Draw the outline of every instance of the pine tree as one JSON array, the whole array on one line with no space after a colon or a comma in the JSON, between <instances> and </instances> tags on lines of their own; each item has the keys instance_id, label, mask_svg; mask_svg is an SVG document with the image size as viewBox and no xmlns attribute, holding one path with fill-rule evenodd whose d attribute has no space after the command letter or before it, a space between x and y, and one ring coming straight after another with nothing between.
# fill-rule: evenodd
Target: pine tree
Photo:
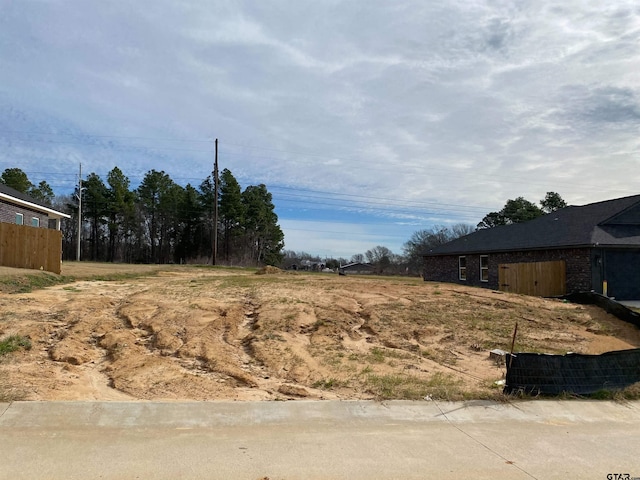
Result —
<instances>
[{"instance_id":1,"label":"pine tree","mask_svg":"<svg viewBox=\"0 0 640 480\"><path fill-rule=\"evenodd\" d=\"M240 235L240 228L244 221L245 217L245 206L242 200L242 195L240 185L232 174L228 169L224 169L221 175L219 209L220 217L222 225L224 257L226 261L229 261L231 252L232 240Z\"/></svg>"},{"instance_id":2,"label":"pine tree","mask_svg":"<svg viewBox=\"0 0 640 480\"><path fill-rule=\"evenodd\" d=\"M282 250L284 246L284 234L277 223L278 218L274 210L275 208L272 202L272 196L263 183L259 185L247 187L242 194L242 198L246 211L246 215L243 224L248 252L252 261L258 264L279 265L282 259Z\"/></svg>"}]
</instances>

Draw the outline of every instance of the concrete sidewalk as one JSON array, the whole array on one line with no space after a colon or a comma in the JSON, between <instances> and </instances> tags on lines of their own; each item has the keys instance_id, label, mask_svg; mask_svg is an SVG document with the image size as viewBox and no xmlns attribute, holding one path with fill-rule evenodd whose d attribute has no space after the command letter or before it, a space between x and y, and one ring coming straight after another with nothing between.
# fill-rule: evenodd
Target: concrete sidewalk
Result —
<instances>
[{"instance_id":1,"label":"concrete sidewalk","mask_svg":"<svg viewBox=\"0 0 640 480\"><path fill-rule=\"evenodd\" d=\"M618 301L618 303L619 303L630 308L639 309L640 309L640 300L631 300L627 301Z\"/></svg>"},{"instance_id":2,"label":"concrete sidewalk","mask_svg":"<svg viewBox=\"0 0 640 480\"><path fill-rule=\"evenodd\" d=\"M379 403L363 401L228 402L170 403L146 402L20 402L0 405L0 479L251 479L289 480L298 479L533 479L599 479L640 477L640 402L623 403L592 401L540 401L501 404L493 402L397 402ZM628 472L629 477L607 476Z\"/></svg>"}]
</instances>

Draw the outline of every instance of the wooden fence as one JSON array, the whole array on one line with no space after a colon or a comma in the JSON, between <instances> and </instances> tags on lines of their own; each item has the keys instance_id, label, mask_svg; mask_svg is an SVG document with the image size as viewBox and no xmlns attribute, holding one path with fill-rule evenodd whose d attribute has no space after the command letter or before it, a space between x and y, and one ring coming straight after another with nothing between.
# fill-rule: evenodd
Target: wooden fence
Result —
<instances>
[{"instance_id":1,"label":"wooden fence","mask_svg":"<svg viewBox=\"0 0 640 480\"><path fill-rule=\"evenodd\" d=\"M566 294L566 268L565 261L540 262L505 264L499 265L499 289L503 291L534 296L548 297L562 295Z\"/></svg>"},{"instance_id":2,"label":"wooden fence","mask_svg":"<svg viewBox=\"0 0 640 480\"><path fill-rule=\"evenodd\" d=\"M59 274L61 273L62 253L62 236L60 231L52 229L34 227L0 222L0 266L19 268L40 269Z\"/></svg>"}]
</instances>

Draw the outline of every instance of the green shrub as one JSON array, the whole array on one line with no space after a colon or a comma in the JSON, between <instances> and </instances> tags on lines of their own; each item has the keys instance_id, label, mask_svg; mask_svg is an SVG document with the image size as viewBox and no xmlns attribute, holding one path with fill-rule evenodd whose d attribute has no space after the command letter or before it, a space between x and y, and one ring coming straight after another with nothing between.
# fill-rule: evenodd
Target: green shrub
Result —
<instances>
[{"instance_id":1,"label":"green shrub","mask_svg":"<svg viewBox=\"0 0 640 480\"><path fill-rule=\"evenodd\" d=\"M26 337L18 335L12 335L0 341L0 356L13 352L21 348L27 349L27 350L31 349L31 341Z\"/></svg>"}]
</instances>

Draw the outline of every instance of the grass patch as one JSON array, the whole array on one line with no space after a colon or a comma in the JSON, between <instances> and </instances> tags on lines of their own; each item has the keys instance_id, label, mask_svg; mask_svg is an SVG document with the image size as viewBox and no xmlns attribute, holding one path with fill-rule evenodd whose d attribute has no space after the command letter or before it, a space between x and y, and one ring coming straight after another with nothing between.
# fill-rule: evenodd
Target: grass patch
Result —
<instances>
[{"instance_id":1,"label":"grass patch","mask_svg":"<svg viewBox=\"0 0 640 480\"><path fill-rule=\"evenodd\" d=\"M366 378L366 385L367 391L382 400L400 399L405 400L415 400L422 399L427 396L435 399L448 400L458 400L464 397L460 387L462 381L455 379L453 376L437 372L428 380L419 378L415 376L406 374L370 375Z\"/></svg>"},{"instance_id":2,"label":"grass patch","mask_svg":"<svg viewBox=\"0 0 640 480\"><path fill-rule=\"evenodd\" d=\"M313 383L311 387L324 390L329 390L340 386L343 384L338 379L331 377L331 378L320 380Z\"/></svg>"},{"instance_id":3,"label":"grass patch","mask_svg":"<svg viewBox=\"0 0 640 480\"><path fill-rule=\"evenodd\" d=\"M23 348L27 350L31 349L31 341L26 337L18 335L12 335L0 341L0 356L8 354Z\"/></svg>"},{"instance_id":4,"label":"grass patch","mask_svg":"<svg viewBox=\"0 0 640 480\"><path fill-rule=\"evenodd\" d=\"M67 277L43 273L41 274L33 274L14 276L4 277L0 278L0 292L7 293L28 293L34 290L49 287L55 285L67 283L74 281L74 277Z\"/></svg>"},{"instance_id":5,"label":"grass patch","mask_svg":"<svg viewBox=\"0 0 640 480\"><path fill-rule=\"evenodd\" d=\"M122 281L157 275L161 270L151 270L153 271L127 272L102 274L88 275L79 277L66 275L57 275L44 272L40 274L35 274L15 275L0 277L0 292L12 294L29 293L35 290L41 289L57 285L72 283L79 280L92 281ZM75 288L70 286L65 289L72 290Z\"/></svg>"},{"instance_id":6,"label":"grass patch","mask_svg":"<svg viewBox=\"0 0 640 480\"><path fill-rule=\"evenodd\" d=\"M122 281L141 278L143 277L156 276L158 275L159 271L150 271L148 272L124 273L116 273L102 274L91 276L86 280L95 281Z\"/></svg>"},{"instance_id":7,"label":"grass patch","mask_svg":"<svg viewBox=\"0 0 640 480\"><path fill-rule=\"evenodd\" d=\"M628 401L636 400L640 400L640 382L639 382L620 390L601 390L590 395L588 397L592 399L599 400Z\"/></svg>"},{"instance_id":8,"label":"grass patch","mask_svg":"<svg viewBox=\"0 0 640 480\"><path fill-rule=\"evenodd\" d=\"M62 290L75 292L79 292L82 290L78 288L73 286L66 286L62 288L64 289Z\"/></svg>"},{"instance_id":9,"label":"grass patch","mask_svg":"<svg viewBox=\"0 0 640 480\"><path fill-rule=\"evenodd\" d=\"M384 363L385 361L385 354L384 350L378 347L374 347L369 351L368 360L372 362L373 363Z\"/></svg>"}]
</instances>

